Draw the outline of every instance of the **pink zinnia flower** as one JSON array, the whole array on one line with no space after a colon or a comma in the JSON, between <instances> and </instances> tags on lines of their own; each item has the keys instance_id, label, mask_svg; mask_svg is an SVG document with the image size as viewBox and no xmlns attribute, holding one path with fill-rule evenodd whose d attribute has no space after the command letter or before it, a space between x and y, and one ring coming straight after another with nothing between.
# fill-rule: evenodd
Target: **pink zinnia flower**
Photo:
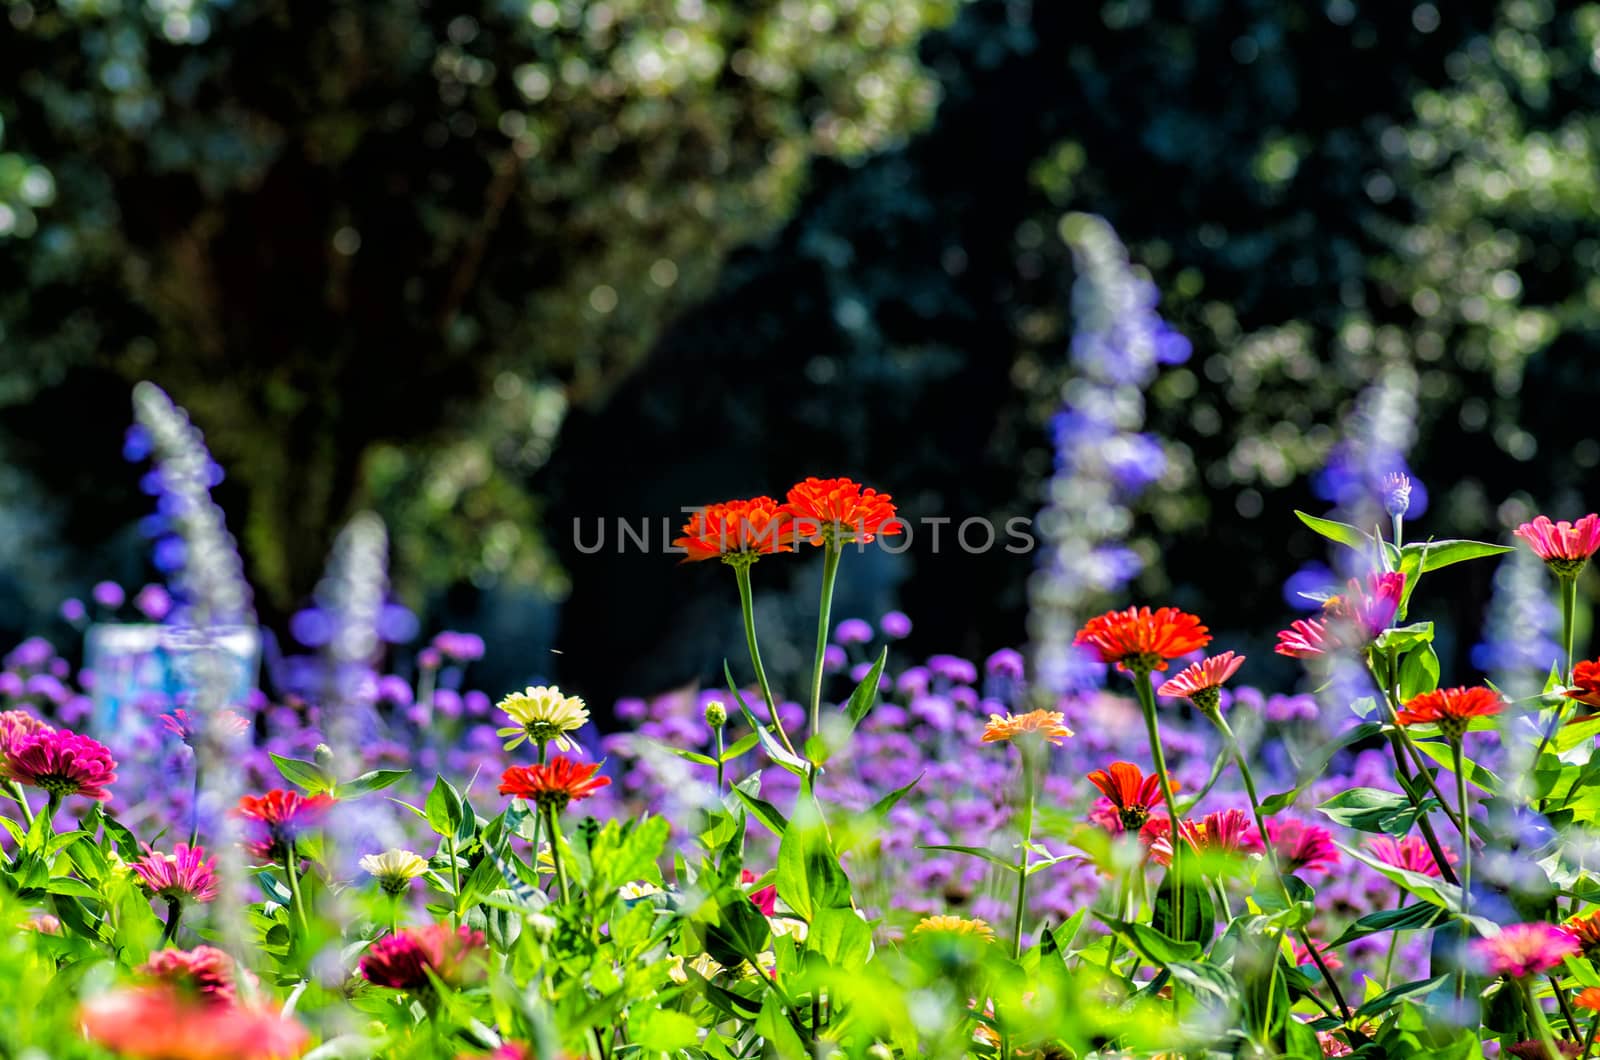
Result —
<instances>
[{"instance_id":1,"label":"pink zinnia flower","mask_svg":"<svg viewBox=\"0 0 1600 1060\"><path fill-rule=\"evenodd\" d=\"M1312 941L1316 953L1330 970L1337 970L1343 967L1342 959L1335 953L1331 951L1325 943ZM1292 956L1293 964L1297 967L1315 964L1311 951L1297 941L1291 940Z\"/></svg>"},{"instance_id":2,"label":"pink zinnia flower","mask_svg":"<svg viewBox=\"0 0 1600 1060\"><path fill-rule=\"evenodd\" d=\"M202 945L191 950L167 949L152 953L146 961L136 969L137 974L163 984L187 996L214 1003L228 1003L235 999L234 961L227 953L214 947Z\"/></svg>"},{"instance_id":3,"label":"pink zinnia flower","mask_svg":"<svg viewBox=\"0 0 1600 1060\"><path fill-rule=\"evenodd\" d=\"M774 884L750 893L749 897L753 904L766 916L770 917L776 914L777 891ZM741 871L741 882L745 884L754 883L759 877L747 868Z\"/></svg>"},{"instance_id":4,"label":"pink zinnia flower","mask_svg":"<svg viewBox=\"0 0 1600 1060\"><path fill-rule=\"evenodd\" d=\"M173 854L164 855L147 846L147 853L130 866L155 896L170 901L211 902L217 895L216 858L205 859L205 848L180 842L175 845Z\"/></svg>"},{"instance_id":5,"label":"pink zinnia flower","mask_svg":"<svg viewBox=\"0 0 1600 1060\"><path fill-rule=\"evenodd\" d=\"M1309 658L1326 654L1336 646L1328 632L1328 622L1322 618L1294 620L1289 629L1279 632L1275 653L1295 658Z\"/></svg>"},{"instance_id":6,"label":"pink zinnia flower","mask_svg":"<svg viewBox=\"0 0 1600 1060\"><path fill-rule=\"evenodd\" d=\"M1266 822L1268 834L1283 870L1291 873L1306 869L1328 869L1339 863L1340 855L1329 829L1293 818L1271 818Z\"/></svg>"},{"instance_id":7,"label":"pink zinnia flower","mask_svg":"<svg viewBox=\"0 0 1600 1060\"><path fill-rule=\"evenodd\" d=\"M38 787L58 798L73 795L104 801L111 797L107 787L115 781L117 764L108 748L92 738L68 731L48 729L29 732L17 739L6 749L0 770L9 778L30 786Z\"/></svg>"},{"instance_id":8,"label":"pink zinnia flower","mask_svg":"<svg viewBox=\"0 0 1600 1060\"><path fill-rule=\"evenodd\" d=\"M258 837L244 844L251 853L264 860L280 861L301 832L318 824L335 802L332 796L322 793L308 797L282 789L274 789L261 796L242 796L235 813L255 822L258 829Z\"/></svg>"},{"instance_id":9,"label":"pink zinnia flower","mask_svg":"<svg viewBox=\"0 0 1600 1060\"><path fill-rule=\"evenodd\" d=\"M1220 698L1220 686L1236 673L1245 660L1244 656L1228 651L1195 663L1162 684L1157 691L1158 696L1170 698L1189 698L1201 711L1216 711Z\"/></svg>"},{"instance_id":10,"label":"pink zinnia flower","mask_svg":"<svg viewBox=\"0 0 1600 1060\"><path fill-rule=\"evenodd\" d=\"M4 756L12 745L18 742L25 736L39 732L54 731L54 727L22 710L10 710L0 712L0 757Z\"/></svg>"},{"instance_id":11,"label":"pink zinnia flower","mask_svg":"<svg viewBox=\"0 0 1600 1060\"><path fill-rule=\"evenodd\" d=\"M167 1060L286 1060L300 1055L308 1041L306 1031L297 1023L273 1011L235 1004L219 1004L188 998L170 987L158 985L113 991L85 1003L79 1012L85 1034L91 1039L123 1056Z\"/></svg>"},{"instance_id":12,"label":"pink zinnia flower","mask_svg":"<svg viewBox=\"0 0 1600 1060\"><path fill-rule=\"evenodd\" d=\"M165 728L185 742L192 745L196 737L203 733L203 719L194 716L182 709L176 709L170 714L163 714L160 720ZM233 711L225 711L217 715L216 725L219 732L226 737L235 737L244 733L250 724L248 720Z\"/></svg>"},{"instance_id":13,"label":"pink zinnia flower","mask_svg":"<svg viewBox=\"0 0 1600 1060\"><path fill-rule=\"evenodd\" d=\"M1504 926L1494 938L1480 939L1473 943L1473 951L1491 974L1519 978L1542 973L1560 964L1566 956L1579 954L1581 948L1578 938L1564 928L1541 921Z\"/></svg>"},{"instance_id":14,"label":"pink zinnia flower","mask_svg":"<svg viewBox=\"0 0 1600 1060\"><path fill-rule=\"evenodd\" d=\"M431 988L429 974L450 986L459 986L483 970L486 942L483 933L464 927L453 929L447 924L435 924L406 929L378 940L371 945L359 964L361 975L375 985L420 993Z\"/></svg>"},{"instance_id":15,"label":"pink zinnia flower","mask_svg":"<svg viewBox=\"0 0 1600 1060\"><path fill-rule=\"evenodd\" d=\"M1275 651L1279 654L1300 658L1320 656L1341 648L1362 648L1386 630L1394 620L1404 593L1406 578L1400 571L1369 574L1364 585L1357 579L1349 580L1345 595L1331 597L1323 603L1322 617L1295 621L1288 630L1280 631Z\"/></svg>"},{"instance_id":16,"label":"pink zinnia flower","mask_svg":"<svg viewBox=\"0 0 1600 1060\"><path fill-rule=\"evenodd\" d=\"M1180 823L1180 833L1189 846L1199 854L1238 856L1249 853L1260 853L1264 849L1259 836L1246 813L1236 808L1209 814L1200 820L1188 819ZM1150 857L1162 866L1170 865L1172 854L1171 830L1167 817L1151 819L1141 831L1141 839L1148 841Z\"/></svg>"},{"instance_id":17,"label":"pink zinnia flower","mask_svg":"<svg viewBox=\"0 0 1600 1060\"><path fill-rule=\"evenodd\" d=\"M1334 613L1356 626L1368 642L1387 630L1397 614L1406 584L1406 575L1399 572L1385 572L1368 575L1365 591L1354 578L1348 584L1348 592L1344 597L1338 598Z\"/></svg>"},{"instance_id":18,"label":"pink zinnia flower","mask_svg":"<svg viewBox=\"0 0 1600 1060\"><path fill-rule=\"evenodd\" d=\"M1570 577L1579 573L1587 562L1600 548L1600 517L1592 513L1572 523L1565 521L1553 523L1548 517L1541 515L1517 528L1514 533L1529 543L1535 553L1558 575Z\"/></svg>"},{"instance_id":19,"label":"pink zinnia flower","mask_svg":"<svg viewBox=\"0 0 1600 1060\"><path fill-rule=\"evenodd\" d=\"M1432 877L1441 877L1441 871L1428 845L1421 837L1409 835L1397 840L1387 836L1379 836L1369 839L1365 844L1368 851L1383 864ZM1444 850L1448 863L1454 864L1459 859L1452 851Z\"/></svg>"}]
</instances>

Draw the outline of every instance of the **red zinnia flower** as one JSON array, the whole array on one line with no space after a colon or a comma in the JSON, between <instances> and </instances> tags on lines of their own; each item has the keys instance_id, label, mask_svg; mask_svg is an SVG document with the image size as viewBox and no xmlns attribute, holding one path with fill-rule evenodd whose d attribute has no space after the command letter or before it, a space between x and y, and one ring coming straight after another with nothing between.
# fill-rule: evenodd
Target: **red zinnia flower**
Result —
<instances>
[{"instance_id":1,"label":"red zinnia flower","mask_svg":"<svg viewBox=\"0 0 1600 1060\"><path fill-rule=\"evenodd\" d=\"M301 832L318 824L336 801L327 792L308 797L292 791L274 789L261 796L242 796L235 813L257 823L259 831L258 837L246 843L246 848L259 859L276 861L282 859Z\"/></svg>"},{"instance_id":2,"label":"red zinnia flower","mask_svg":"<svg viewBox=\"0 0 1600 1060\"><path fill-rule=\"evenodd\" d=\"M1156 692L1160 696L1170 698L1188 698L1200 709L1207 712L1216 710L1220 701L1220 686L1236 673L1246 658L1229 651L1192 664L1182 672L1163 683Z\"/></svg>"},{"instance_id":3,"label":"red zinnia flower","mask_svg":"<svg viewBox=\"0 0 1600 1060\"><path fill-rule=\"evenodd\" d=\"M21 735L6 749L0 770L10 779L42 789L57 797L77 795L101 801L111 798L107 787L115 781L117 764L108 748L92 738L65 730L39 729Z\"/></svg>"},{"instance_id":4,"label":"red zinnia flower","mask_svg":"<svg viewBox=\"0 0 1600 1060\"><path fill-rule=\"evenodd\" d=\"M1096 651L1101 662L1115 664L1123 672L1144 673L1167 670L1167 661L1199 650L1212 640L1208 630L1197 617L1172 607L1162 607L1153 611L1146 607L1109 612L1089 620L1074 638L1074 643L1088 646Z\"/></svg>"},{"instance_id":5,"label":"red zinnia flower","mask_svg":"<svg viewBox=\"0 0 1600 1060\"><path fill-rule=\"evenodd\" d=\"M185 995L209 1002L226 1003L233 1001L236 995L233 960L228 954L211 946L201 945L191 950L167 949L153 953L135 971L140 975L159 982Z\"/></svg>"},{"instance_id":6,"label":"red zinnia flower","mask_svg":"<svg viewBox=\"0 0 1600 1060\"><path fill-rule=\"evenodd\" d=\"M1544 922L1532 922L1505 926L1494 938L1480 939L1473 943L1473 950L1491 974L1520 978L1545 972L1561 963L1564 957L1578 954L1581 948L1578 939L1566 929Z\"/></svg>"},{"instance_id":7,"label":"red zinnia flower","mask_svg":"<svg viewBox=\"0 0 1600 1060\"><path fill-rule=\"evenodd\" d=\"M1558 575L1570 577L1579 573L1587 562L1600 548L1600 517L1592 513L1572 523L1565 521L1553 523L1548 517L1541 515L1517 528L1513 533L1529 543L1535 553Z\"/></svg>"},{"instance_id":8,"label":"red zinnia flower","mask_svg":"<svg viewBox=\"0 0 1600 1060\"><path fill-rule=\"evenodd\" d=\"M87 1036L122 1056L147 1060L285 1060L299 1055L307 1043L307 1034L299 1024L273 1011L237 1004L220 1004L186 998L170 987L154 986L113 991L85 1003L79 1013Z\"/></svg>"},{"instance_id":9,"label":"red zinnia flower","mask_svg":"<svg viewBox=\"0 0 1600 1060\"><path fill-rule=\"evenodd\" d=\"M1397 840L1387 836L1378 836L1368 840L1365 845L1370 853L1383 864L1432 877L1441 877L1441 871L1429 847L1422 838L1412 835ZM1445 855L1448 862L1454 864L1458 859L1454 853L1446 850Z\"/></svg>"},{"instance_id":10,"label":"red zinnia flower","mask_svg":"<svg viewBox=\"0 0 1600 1060\"><path fill-rule=\"evenodd\" d=\"M717 559L736 564L750 564L762 555L793 551L797 540L793 520L788 511L771 497L762 496L746 500L734 500L707 506L691 515L673 544L686 550L685 562Z\"/></svg>"},{"instance_id":11,"label":"red zinnia flower","mask_svg":"<svg viewBox=\"0 0 1600 1060\"><path fill-rule=\"evenodd\" d=\"M1339 863L1340 855L1331 833L1327 828L1292 818L1269 818L1266 823L1269 837L1284 872L1296 872L1306 868L1327 869Z\"/></svg>"},{"instance_id":12,"label":"red zinnia flower","mask_svg":"<svg viewBox=\"0 0 1600 1060\"><path fill-rule=\"evenodd\" d=\"M842 544L854 541L870 543L878 536L892 536L904 532L904 525L898 520L892 496L861 485L848 478L823 479L809 477L790 488L786 497L786 507L796 520L796 532L814 544Z\"/></svg>"},{"instance_id":13,"label":"red zinnia flower","mask_svg":"<svg viewBox=\"0 0 1600 1060\"><path fill-rule=\"evenodd\" d=\"M1406 702L1403 709L1397 713L1397 722L1403 726L1436 722L1441 733L1452 741L1459 740L1473 717L1497 715L1505 709L1505 700L1494 690L1482 686L1441 689L1419 695Z\"/></svg>"},{"instance_id":14,"label":"red zinnia flower","mask_svg":"<svg viewBox=\"0 0 1600 1060\"><path fill-rule=\"evenodd\" d=\"M1104 794L1109 805L1115 812L1109 818L1120 826L1115 831L1140 831L1149 820L1151 811L1164 802L1157 774L1145 776L1137 765L1120 760L1087 775L1087 779ZM1174 781L1173 791L1179 786Z\"/></svg>"},{"instance_id":15,"label":"red zinnia flower","mask_svg":"<svg viewBox=\"0 0 1600 1060\"><path fill-rule=\"evenodd\" d=\"M0 712L0 760L6 754L11 746L19 741L25 736L44 731L54 731L54 727L22 710L10 710Z\"/></svg>"},{"instance_id":16,"label":"red zinnia flower","mask_svg":"<svg viewBox=\"0 0 1600 1060\"><path fill-rule=\"evenodd\" d=\"M1600 659L1590 661L1578 662L1574 668L1572 687L1565 692L1565 696L1592 707L1600 708Z\"/></svg>"},{"instance_id":17,"label":"red zinnia flower","mask_svg":"<svg viewBox=\"0 0 1600 1060\"><path fill-rule=\"evenodd\" d=\"M597 776L600 764L580 764L563 756L556 756L546 765L512 766L503 773L499 793L535 802L540 808L553 807L558 813L571 802L585 799L612 782L606 776Z\"/></svg>"},{"instance_id":18,"label":"red zinnia flower","mask_svg":"<svg viewBox=\"0 0 1600 1060\"><path fill-rule=\"evenodd\" d=\"M167 900L210 902L218 895L215 856L206 861L204 848L180 842L175 845L173 855L164 855L147 846L147 852L130 866L155 896Z\"/></svg>"},{"instance_id":19,"label":"red zinnia flower","mask_svg":"<svg viewBox=\"0 0 1600 1060\"><path fill-rule=\"evenodd\" d=\"M485 968L486 942L484 934L466 927L454 928L442 923L404 930L375 941L359 962L361 975L374 985L415 992L427 991L431 986L429 973L447 985L455 987L477 977Z\"/></svg>"}]
</instances>

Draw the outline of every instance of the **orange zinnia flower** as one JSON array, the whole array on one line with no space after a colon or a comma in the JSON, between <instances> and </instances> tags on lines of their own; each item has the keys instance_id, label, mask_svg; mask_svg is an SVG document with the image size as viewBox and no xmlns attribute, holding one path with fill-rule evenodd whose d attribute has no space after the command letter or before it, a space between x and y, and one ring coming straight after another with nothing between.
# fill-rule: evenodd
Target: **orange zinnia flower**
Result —
<instances>
[{"instance_id":1,"label":"orange zinnia flower","mask_svg":"<svg viewBox=\"0 0 1600 1060\"><path fill-rule=\"evenodd\" d=\"M1154 610L1144 607L1110 612L1089 620L1076 636L1074 642L1094 649L1103 663L1115 663L1120 670L1141 674L1167 670L1167 661L1199 650L1212 640L1208 630L1197 617L1172 607L1164 607Z\"/></svg>"},{"instance_id":2,"label":"orange zinnia flower","mask_svg":"<svg viewBox=\"0 0 1600 1060\"><path fill-rule=\"evenodd\" d=\"M1497 715L1505 709L1505 702L1497 692L1485 687L1456 687L1421 694L1406 702L1403 709L1397 713L1397 722L1403 726L1426 723L1436 723L1442 734L1452 741L1459 740L1473 717Z\"/></svg>"},{"instance_id":3,"label":"orange zinnia flower","mask_svg":"<svg viewBox=\"0 0 1600 1060\"><path fill-rule=\"evenodd\" d=\"M1220 699L1220 686L1236 673L1246 658L1229 651L1193 664L1161 685L1156 694L1170 698L1188 698L1204 712L1216 711Z\"/></svg>"},{"instance_id":4,"label":"orange zinnia flower","mask_svg":"<svg viewBox=\"0 0 1600 1060\"><path fill-rule=\"evenodd\" d=\"M1150 812L1165 801L1157 774L1145 776L1139 767L1129 762L1119 761L1088 774L1087 779L1102 792L1116 813L1117 818L1125 831L1138 832L1150 818ZM1172 781L1172 790L1176 791L1179 785Z\"/></svg>"},{"instance_id":5,"label":"orange zinnia flower","mask_svg":"<svg viewBox=\"0 0 1600 1060\"><path fill-rule=\"evenodd\" d=\"M1586 956L1600 956L1600 911L1585 915L1574 917L1566 921L1563 926L1579 940Z\"/></svg>"},{"instance_id":6,"label":"orange zinnia flower","mask_svg":"<svg viewBox=\"0 0 1600 1060\"><path fill-rule=\"evenodd\" d=\"M991 714L981 739L985 743L1012 741L1024 736L1037 736L1059 747L1063 741L1074 733L1064 725L1064 713L1041 710L1036 710L1022 715L1007 715Z\"/></svg>"},{"instance_id":7,"label":"orange zinnia flower","mask_svg":"<svg viewBox=\"0 0 1600 1060\"><path fill-rule=\"evenodd\" d=\"M795 536L793 520L785 508L768 495L746 500L733 500L708 506L692 514L673 544L687 551L684 563L719 558L728 563L753 563L760 555L794 551Z\"/></svg>"},{"instance_id":8,"label":"orange zinnia flower","mask_svg":"<svg viewBox=\"0 0 1600 1060\"><path fill-rule=\"evenodd\" d=\"M552 807L559 812L571 802L585 799L612 782L608 777L596 775L600 764L580 764L562 755L543 765L509 767L504 773L499 788L499 793L535 802L541 808Z\"/></svg>"},{"instance_id":9,"label":"orange zinnia flower","mask_svg":"<svg viewBox=\"0 0 1600 1060\"><path fill-rule=\"evenodd\" d=\"M823 479L809 477L788 489L786 507L796 521L796 533L814 544L841 544L854 541L870 543L878 536L892 536L903 532L905 526L898 520L892 496L861 485L848 478Z\"/></svg>"},{"instance_id":10,"label":"orange zinnia flower","mask_svg":"<svg viewBox=\"0 0 1600 1060\"><path fill-rule=\"evenodd\" d=\"M1573 998L1573 1003L1582 1008L1592 1011L1600 1012L1600 988L1590 987L1582 990Z\"/></svg>"},{"instance_id":11,"label":"orange zinnia flower","mask_svg":"<svg viewBox=\"0 0 1600 1060\"><path fill-rule=\"evenodd\" d=\"M1567 697L1591 707L1600 708L1600 660L1578 662L1574 668L1573 686L1563 694Z\"/></svg>"}]
</instances>

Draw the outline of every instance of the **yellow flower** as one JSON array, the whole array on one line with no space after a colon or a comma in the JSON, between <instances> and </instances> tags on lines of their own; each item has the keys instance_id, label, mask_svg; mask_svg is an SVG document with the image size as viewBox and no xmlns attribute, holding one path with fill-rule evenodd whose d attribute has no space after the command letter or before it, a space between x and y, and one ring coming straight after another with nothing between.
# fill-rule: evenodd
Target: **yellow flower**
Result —
<instances>
[{"instance_id":1,"label":"yellow flower","mask_svg":"<svg viewBox=\"0 0 1600 1060\"><path fill-rule=\"evenodd\" d=\"M562 752L570 753L581 750L566 734L582 727L590 718L582 698L564 694L555 686L531 686L519 693L512 693L503 698L497 706L516 725L499 729L498 735L513 737L504 746L508 751L528 739L543 744L553 743Z\"/></svg>"},{"instance_id":2,"label":"yellow flower","mask_svg":"<svg viewBox=\"0 0 1600 1060\"><path fill-rule=\"evenodd\" d=\"M635 881L623 885L619 890L619 897L626 901L636 900L663 893L662 888L646 881Z\"/></svg>"},{"instance_id":3,"label":"yellow flower","mask_svg":"<svg viewBox=\"0 0 1600 1060\"><path fill-rule=\"evenodd\" d=\"M701 953L688 962L688 966L698 973L701 977L709 980L714 978L723 971L723 966L708 955ZM671 980L680 984L689 983L689 977L685 969L685 959L681 956L673 956L668 967L668 975Z\"/></svg>"},{"instance_id":4,"label":"yellow flower","mask_svg":"<svg viewBox=\"0 0 1600 1060\"><path fill-rule=\"evenodd\" d=\"M361 868L375 878L386 892L396 894L404 890L410 881L425 874L428 870L428 862L415 852L398 849L390 849L380 854L364 856L359 863Z\"/></svg>"},{"instance_id":5,"label":"yellow flower","mask_svg":"<svg viewBox=\"0 0 1600 1060\"><path fill-rule=\"evenodd\" d=\"M967 919L950 915L925 916L913 929L913 935L938 934L973 936L992 943L995 938L994 930L982 919Z\"/></svg>"},{"instance_id":6,"label":"yellow flower","mask_svg":"<svg viewBox=\"0 0 1600 1060\"><path fill-rule=\"evenodd\" d=\"M1064 715L1060 712L1037 710L1021 715L1007 715L992 714L982 736L982 742L987 743L1016 740L1020 736L1035 735L1059 747L1064 740L1075 734L1064 725Z\"/></svg>"}]
</instances>

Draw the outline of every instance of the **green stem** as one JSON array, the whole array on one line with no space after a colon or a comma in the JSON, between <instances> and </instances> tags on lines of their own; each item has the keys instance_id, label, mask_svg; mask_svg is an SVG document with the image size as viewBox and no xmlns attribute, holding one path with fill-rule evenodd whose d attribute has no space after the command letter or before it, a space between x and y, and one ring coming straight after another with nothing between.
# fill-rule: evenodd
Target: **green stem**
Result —
<instances>
[{"instance_id":1,"label":"green stem","mask_svg":"<svg viewBox=\"0 0 1600 1060\"><path fill-rule=\"evenodd\" d=\"M191 848L197 845L199 828L199 809L202 778L201 754L198 747L192 748L194 763L192 783L191 814L191 826L189 844Z\"/></svg>"},{"instance_id":2,"label":"green stem","mask_svg":"<svg viewBox=\"0 0 1600 1060\"><path fill-rule=\"evenodd\" d=\"M294 842L289 842L286 847L283 861L287 880L291 896L291 905L300 927L302 940L308 940L310 935L308 922L300 887L296 852Z\"/></svg>"},{"instance_id":3,"label":"green stem","mask_svg":"<svg viewBox=\"0 0 1600 1060\"><path fill-rule=\"evenodd\" d=\"M1235 734L1219 710L1211 710L1208 714L1221 731L1238 766L1269 868L1280 889L1287 910L1293 909L1295 902L1290 893L1260 808L1260 802L1252 773ZM1302 928L1297 933L1298 938L1313 960L1347 1023L1351 1018L1351 1013L1331 972L1307 932Z\"/></svg>"},{"instance_id":4,"label":"green stem","mask_svg":"<svg viewBox=\"0 0 1600 1060\"><path fill-rule=\"evenodd\" d=\"M1169 832L1171 852L1170 874L1173 881L1173 925L1182 925L1182 870L1184 840L1182 836L1181 822L1162 747L1153 689L1151 688L1148 673L1136 670L1133 674L1135 692L1143 713L1154 766L1169 816ZM1177 992L1173 991L1176 1005Z\"/></svg>"},{"instance_id":5,"label":"green stem","mask_svg":"<svg viewBox=\"0 0 1600 1060\"><path fill-rule=\"evenodd\" d=\"M1458 814L1462 848L1461 855L1461 951L1465 955L1472 933L1468 918L1470 901L1472 844L1468 822L1467 788L1462 739L1459 735L1451 741L1453 763L1456 775ZM1458 1002L1464 998L1466 983L1466 963L1463 959L1459 964L1456 975L1455 996Z\"/></svg>"},{"instance_id":6,"label":"green stem","mask_svg":"<svg viewBox=\"0 0 1600 1060\"><path fill-rule=\"evenodd\" d=\"M54 836L54 822L62 802L62 795L57 792L49 792L47 806L43 816L46 826L46 833L50 836Z\"/></svg>"},{"instance_id":7,"label":"green stem","mask_svg":"<svg viewBox=\"0 0 1600 1060\"><path fill-rule=\"evenodd\" d=\"M1376 650L1368 651L1368 667L1383 693L1382 701L1387 714L1388 736L1398 776L1405 782L1401 785L1413 807L1421 810L1421 801L1411 788L1413 774L1397 717L1398 692L1381 665L1382 658ZM1435 833L1430 818L1425 814L1418 814L1417 824L1443 878L1447 883L1458 884L1458 878ZM1388 671L1391 675L1395 668L1391 658Z\"/></svg>"},{"instance_id":8,"label":"green stem","mask_svg":"<svg viewBox=\"0 0 1600 1060\"><path fill-rule=\"evenodd\" d=\"M723 729L720 725L716 727L714 736L716 751L716 789L717 799L721 798L724 781L725 764L723 758L725 750Z\"/></svg>"},{"instance_id":9,"label":"green stem","mask_svg":"<svg viewBox=\"0 0 1600 1060\"><path fill-rule=\"evenodd\" d=\"M824 544L824 559L817 631L812 674L811 694L808 717L809 721L808 738L820 738L821 717L820 708L825 652L831 620L831 608L835 582L842 553L842 547L830 537Z\"/></svg>"},{"instance_id":10,"label":"green stem","mask_svg":"<svg viewBox=\"0 0 1600 1060\"><path fill-rule=\"evenodd\" d=\"M1561 986L1555 974L1547 974L1547 980L1562 1012L1566 1025L1566 1030L1562 1037L1576 1041L1578 1034L1576 1017L1570 1005L1565 991Z\"/></svg>"},{"instance_id":11,"label":"green stem","mask_svg":"<svg viewBox=\"0 0 1600 1060\"><path fill-rule=\"evenodd\" d=\"M787 751L798 756L782 723L776 703L761 660L753 613L753 597L748 563L732 564L737 582L748 650L758 683L768 709L770 720Z\"/></svg>"},{"instance_id":12,"label":"green stem","mask_svg":"<svg viewBox=\"0 0 1600 1060\"><path fill-rule=\"evenodd\" d=\"M1392 516L1393 524L1393 534L1394 544L1397 549L1402 547L1403 537L1402 533L1403 519L1403 514L1397 514Z\"/></svg>"},{"instance_id":13,"label":"green stem","mask_svg":"<svg viewBox=\"0 0 1600 1060\"><path fill-rule=\"evenodd\" d=\"M1391 939L1385 959L1383 981L1385 989L1393 987L1392 972L1392 967L1395 955L1402 936L1404 932L1396 930L1391 933ZM1397 895L1397 909L1404 906L1406 892L1402 888Z\"/></svg>"},{"instance_id":14,"label":"green stem","mask_svg":"<svg viewBox=\"0 0 1600 1060\"><path fill-rule=\"evenodd\" d=\"M167 909L167 915L163 932L157 947L158 950L165 948L174 938L181 917L182 905L180 898L170 897L166 899Z\"/></svg>"},{"instance_id":15,"label":"green stem","mask_svg":"<svg viewBox=\"0 0 1600 1060\"><path fill-rule=\"evenodd\" d=\"M33 822L34 816L27 800L25 791L20 783L16 781L8 781L8 787L19 806L25 824L30 830Z\"/></svg>"},{"instance_id":16,"label":"green stem","mask_svg":"<svg viewBox=\"0 0 1600 1060\"><path fill-rule=\"evenodd\" d=\"M1591 1023L1583 1044L1580 1060L1586 1060L1590 1057L1597 1033L1600 1029L1600 1012L1595 1017Z\"/></svg>"},{"instance_id":17,"label":"green stem","mask_svg":"<svg viewBox=\"0 0 1600 1060\"><path fill-rule=\"evenodd\" d=\"M1522 993L1525 1005L1535 1025L1539 1039L1543 1045L1547 1056L1556 1058L1562 1055L1556 1044L1553 1032L1541 1007L1536 1002L1533 996L1532 981L1528 979L1518 979L1518 987Z\"/></svg>"},{"instance_id":18,"label":"green stem","mask_svg":"<svg viewBox=\"0 0 1600 1060\"><path fill-rule=\"evenodd\" d=\"M1576 584L1577 580L1575 575L1558 576L1563 627L1563 642L1566 664L1564 680L1569 686L1572 682L1575 661L1574 652L1576 593Z\"/></svg>"},{"instance_id":19,"label":"green stem","mask_svg":"<svg viewBox=\"0 0 1600 1060\"><path fill-rule=\"evenodd\" d=\"M560 834L557 816L554 806L546 806L544 811L547 816L547 823L550 834L550 841L553 864L560 894L564 904L570 900L569 888L559 849Z\"/></svg>"},{"instance_id":20,"label":"green stem","mask_svg":"<svg viewBox=\"0 0 1600 1060\"><path fill-rule=\"evenodd\" d=\"M455 927L459 928L461 912L460 907L461 881L454 835L446 836L446 851L450 862L452 885L452 920ZM537 847L534 854L537 858Z\"/></svg>"},{"instance_id":21,"label":"green stem","mask_svg":"<svg viewBox=\"0 0 1600 1060\"><path fill-rule=\"evenodd\" d=\"M1013 960L1020 960L1029 866L1029 846L1032 838L1035 797L1034 765L1032 758L1033 748L1019 744L1018 748L1022 759L1023 794L1021 830L1021 844L1017 871L1018 875L1014 912L1012 939Z\"/></svg>"}]
</instances>

